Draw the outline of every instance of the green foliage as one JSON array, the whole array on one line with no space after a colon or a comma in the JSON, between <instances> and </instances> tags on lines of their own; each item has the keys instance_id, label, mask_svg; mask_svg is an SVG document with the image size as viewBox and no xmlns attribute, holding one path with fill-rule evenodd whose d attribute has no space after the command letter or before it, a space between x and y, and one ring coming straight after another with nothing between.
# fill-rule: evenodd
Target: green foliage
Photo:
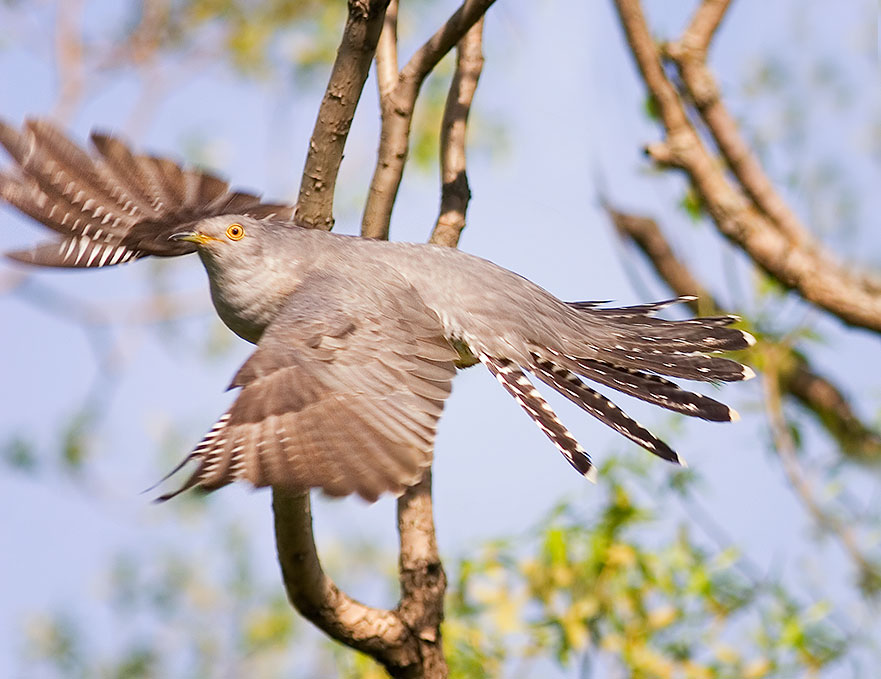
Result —
<instances>
[{"instance_id":1,"label":"green foliage","mask_svg":"<svg viewBox=\"0 0 881 679\"><path fill-rule=\"evenodd\" d=\"M669 506L654 492L650 500L632 484L633 466L612 462L603 471L603 500L585 511L563 503L531 533L487 546L477 559L464 561L451 594L447 627L457 641L455 656L477 659L463 670L460 676L479 677L487 663L553 656L565 668L585 657L619 666L626 676L652 678L730 678L792 676L822 669L837 660L849 648L844 636L828 620L829 604L799 605L782 585L750 579L735 548L710 548L694 537L684 521L672 536L659 519L667 514Z\"/></svg>"},{"instance_id":2,"label":"green foliage","mask_svg":"<svg viewBox=\"0 0 881 679\"><path fill-rule=\"evenodd\" d=\"M698 222L704 217L704 207L699 195L693 185L689 186L679 203L679 206L686 215L690 218L692 222Z\"/></svg>"},{"instance_id":3,"label":"green foliage","mask_svg":"<svg viewBox=\"0 0 881 679\"><path fill-rule=\"evenodd\" d=\"M190 47L201 29L220 33L223 53L240 73L251 77L268 75L275 68L287 69L294 65L307 70L319 66L325 68L332 60L346 11L344 3L325 3L314 0L185 0L173 4L164 24L167 49L184 49Z\"/></svg>"}]
</instances>

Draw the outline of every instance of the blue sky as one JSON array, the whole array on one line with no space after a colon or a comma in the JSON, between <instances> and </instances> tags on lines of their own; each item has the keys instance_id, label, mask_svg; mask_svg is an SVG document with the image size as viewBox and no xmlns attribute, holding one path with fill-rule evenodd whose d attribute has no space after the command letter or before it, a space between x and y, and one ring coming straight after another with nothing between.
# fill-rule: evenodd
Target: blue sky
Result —
<instances>
[{"instance_id":1,"label":"blue sky","mask_svg":"<svg viewBox=\"0 0 881 679\"><path fill-rule=\"evenodd\" d=\"M691 264L731 303L756 312L752 276L740 256L706 225L695 225L673 208L684 190L680 178L653 172L642 159L641 144L657 139L660 132L643 116L643 91L608 3L550 2L531 4L499 2L486 23L486 64L474 106L475 131L499 123L506 128L504 144L477 140L468 162L473 198L461 247L525 275L564 299L613 299L627 304L668 295L646 268L618 243L596 200L597 175L619 205L658 216ZM30 296L45 287L108 309L113 321L106 330L125 369L97 435L89 489L57 479L5 472L0 479L0 602L0 675L13 664L26 614L63 605L90 612L100 595L106 558L122 546L149 554L150 545L174 539L176 515L140 494L172 461L157 452L173 431L183 456L233 398L222 390L251 348L239 339L218 359L205 359L205 338L223 333L210 308L204 274L195 257L166 263L159 278L194 301L195 313L181 321L172 334L122 322L131 304L144 300L149 290L148 262L94 273L25 272L34 281ZM590 504L595 489L578 476L486 371L476 367L459 375L439 430L434 479L439 541L444 555L464 554L481 540L531 526L564 495ZM765 104L746 98L741 84L760 56L786 51L779 37L803 34L818 53L854 53L842 77L857 90L847 107L807 102L811 142L802 152L809 162L834 151L849 161L848 179L861 199L853 235L828 235L845 254L878 267L881 250L876 228L878 167L859 132L861 124L880 111L877 87L859 87L877 73L859 42L871 7L855 2L824 12L824 2L736 2L712 55L733 111L759 129L775 129L774 112L750 115ZM769 570L798 572L797 590L835 597L847 593L848 565L833 544L808 549L810 528L768 449L758 379L743 385L726 385L718 395L742 412L745 419L733 427L677 419L675 446L706 480L706 508L750 557ZM138 147L181 156L194 138L205 143L214 166L238 186L258 189L275 198L293 197L321 91L278 82L246 83L219 65L176 76L177 88L161 97L146 125L136 131ZM98 367L88 339L78 326L15 293L0 295L6 407L0 411L0 440L19 433L34 438L45 452L58 443L55 423L70 416L89 394ZM877 415L879 399L876 338L843 329L791 299L766 312L790 323L806 317L827 339L810 349L813 360L847 384L868 415ZM23 50L14 38L0 44L0 116L13 123L52 111L57 86L49 31L37 32L42 40ZM375 83L371 75L351 133L340 177L336 213L339 232L355 233L377 143ZM391 551L395 543L393 500L384 499L371 507L358 500L317 501L316 530L320 543L344 543L347 535L370 536ZM65 123L80 140L95 126L126 131L139 81L125 72L105 79ZM437 176L409 170L391 224L396 240L425 240L437 214ZM235 487L217 493L213 503L255 531L264 576L276 577L268 494ZM599 461L630 444L561 399L550 399L565 422ZM0 251L22 246L47 235L8 209L1 210ZM652 26L661 35L673 35L692 3L648 2ZM671 416L621 397L622 406L661 433L671 430ZM88 2L87 22L96 27L119 11L115 2ZM798 210L809 210L808 199L797 184L786 189ZM781 182L788 176L785 154L770 158ZM39 9L27 31L52 18L52 7ZM23 270L0 262L0 285ZM437 21L455 7L447 2L431 11ZM405 39L414 45L423 33L414 29ZM814 436L818 456L829 446Z\"/></svg>"}]
</instances>

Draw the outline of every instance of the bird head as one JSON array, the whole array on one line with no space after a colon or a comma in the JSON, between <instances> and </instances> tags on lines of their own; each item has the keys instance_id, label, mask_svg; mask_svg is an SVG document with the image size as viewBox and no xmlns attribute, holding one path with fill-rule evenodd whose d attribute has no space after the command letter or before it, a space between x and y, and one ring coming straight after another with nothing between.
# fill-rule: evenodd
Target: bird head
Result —
<instances>
[{"instance_id":1,"label":"bird head","mask_svg":"<svg viewBox=\"0 0 881 679\"><path fill-rule=\"evenodd\" d=\"M273 230L266 221L243 215L223 215L193 222L180 231L170 236L170 240L194 244L206 265L210 263L226 268L244 265L251 268L264 259L267 250L266 246Z\"/></svg>"}]
</instances>

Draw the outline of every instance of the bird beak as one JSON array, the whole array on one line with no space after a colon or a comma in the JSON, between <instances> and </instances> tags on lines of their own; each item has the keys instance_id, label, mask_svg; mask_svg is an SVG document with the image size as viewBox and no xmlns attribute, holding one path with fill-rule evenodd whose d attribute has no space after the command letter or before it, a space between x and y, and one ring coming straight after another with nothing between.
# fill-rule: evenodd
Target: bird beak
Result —
<instances>
[{"instance_id":1,"label":"bird beak","mask_svg":"<svg viewBox=\"0 0 881 679\"><path fill-rule=\"evenodd\" d=\"M181 232L173 234L169 237L169 240L193 242L198 245L203 245L214 241L221 242L220 239L206 235L197 231L191 231L189 232Z\"/></svg>"}]
</instances>

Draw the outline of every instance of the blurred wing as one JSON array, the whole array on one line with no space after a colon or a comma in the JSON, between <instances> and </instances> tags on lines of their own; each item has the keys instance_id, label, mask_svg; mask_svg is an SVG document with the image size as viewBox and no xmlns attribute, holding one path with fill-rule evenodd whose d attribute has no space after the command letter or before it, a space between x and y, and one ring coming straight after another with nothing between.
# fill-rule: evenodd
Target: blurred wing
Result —
<instances>
[{"instance_id":1,"label":"blurred wing","mask_svg":"<svg viewBox=\"0 0 881 679\"><path fill-rule=\"evenodd\" d=\"M58 129L46 121L28 120L21 132L0 121L0 142L14 161L13 167L0 173L0 198L28 216L60 234L59 240L7 255L16 260L37 265L63 267L95 267L117 264L145 256L177 256L195 251L194 244L182 241L170 241L169 237L187 223L222 214L243 214L259 218L292 219L292 206L262 203L258 195L230 191L228 183L209 173L181 167L169 159L133 154L125 144L112 136L93 133L92 140L96 152L91 155L72 142Z\"/></svg>"},{"instance_id":2,"label":"blurred wing","mask_svg":"<svg viewBox=\"0 0 881 679\"><path fill-rule=\"evenodd\" d=\"M256 351L237 373L231 386L243 389L237 399L188 458L197 460L200 466L181 489L160 499L167 499L195 485L212 491L237 479L246 479L256 486L276 485L301 490L318 487L334 497L356 493L373 502L385 491L397 493L418 482L431 459L436 427L455 372L456 352L444 337L438 318L407 283L387 272L375 271L355 281L318 273L306 278L261 338Z\"/></svg>"}]
</instances>

